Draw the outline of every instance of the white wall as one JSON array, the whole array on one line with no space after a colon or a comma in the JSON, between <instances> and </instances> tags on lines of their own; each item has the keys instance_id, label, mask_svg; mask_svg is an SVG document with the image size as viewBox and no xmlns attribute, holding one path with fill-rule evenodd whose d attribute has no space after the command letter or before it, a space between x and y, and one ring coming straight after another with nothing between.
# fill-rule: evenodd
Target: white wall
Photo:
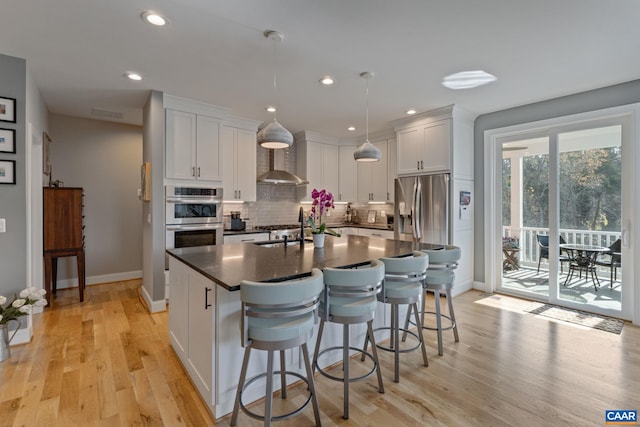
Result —
<instances>
[{"instance_id":1,"label":"white wall","mask_svg":"<svg viewBox=\"0 0 640 427\"><path fill-rule=\"evenodd\" d=\"M142 277L142 202L138 199L137 190L140 186L140 166L142 162L142 127L57 115L50 115L52 180L62 180L65 187L84 187L84 208L86 276L88 284ZM59 287L77 284L76 259L72 257L59 260Z\"/></svg>"}]
</instances>

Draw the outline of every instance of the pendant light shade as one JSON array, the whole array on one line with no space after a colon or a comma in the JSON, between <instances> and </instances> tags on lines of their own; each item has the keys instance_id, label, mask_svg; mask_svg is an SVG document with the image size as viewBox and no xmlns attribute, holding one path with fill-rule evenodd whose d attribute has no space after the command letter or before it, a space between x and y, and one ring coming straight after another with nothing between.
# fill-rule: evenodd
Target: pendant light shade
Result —
<instances>
[{"instance_id":1,"label":"pendant light shade","mask_svg":"<svg viewBox=\"0 0 640 427\"><path fill-rule=\"evenodd\" d=\"M293 135L277 121L276 117L277 107L277 102L273 104L276 106L274 113L274 117L273 121L259 131L257 135L257 140L258 144L265 148L272 149L280 149L290 147L293 143ZM273 81L274 101L277 101L277 89L276 66L276 49L277 43L283 40L284 36L280 31L268 30L264 32L264 36L274 41L274 68Z\"/></svg>"},{"instance_id":2,"label":"pendant light shade","mask_svg":"<svg viewBox=\"0 0 640 427\"><path fill-rule=\"evenodd\" d=\"M381 158L381 152L379 149L369 142L368 133L368 126L369 122L368 115L369 115L368 100L369 90L368 85L369 79L373 78L373 73L369 72L363 72L359 75L363 78L366 79L367 83L366 88L366 135L365 142L357 148L354 154L354 160L362 162L370 162L379 161Z\"/></svg>"},{"instance_id":3,"label":"pendant light shade","mask_svg":"<svg viewBox=\"0 0 640 427\"><path fill-rule=\"evenodd\" d=\"M289 148L293 143L293 135L276 120L275 119L257 133L257 142L264 148L274 149Z\"/></svg>"}]
</instances>

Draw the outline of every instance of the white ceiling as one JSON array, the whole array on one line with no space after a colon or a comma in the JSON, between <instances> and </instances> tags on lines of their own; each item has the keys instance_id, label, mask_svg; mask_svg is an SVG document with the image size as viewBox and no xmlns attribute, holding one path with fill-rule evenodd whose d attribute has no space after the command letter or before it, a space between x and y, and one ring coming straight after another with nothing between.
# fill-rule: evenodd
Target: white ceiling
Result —
<instances>
[{"instance_id":1,"label":"white ceiling","mask_svg":"<svg viewBox=\"0 0 640 427\"><path fill-rule=\"evenodd\" d=\"M291 131L311 130L346 139L354 134L345 129L353 124L361 136L365 126L365 81L358 76L363 70L376 73L370 84L370 133L385 127L411 107L421 112L455 103L481 114L640 78L640 0L394 0L92 0L5 0L0 11L0 53L24 58L50 112L90 118L92 108L123 113L123 122L142 124L141 109L151 89L230 108L236 115L259 120L271 120L264 107L273 102L274 43L262 36L264 30L275 29L285 33L285 40L277 46L278 120ZM496 83L465 91L453 91L440 85L442 77L455 71L482 69L499 77ZM169 17L170 25L160 29L143 23L139 15L150 8ZM144 74L144 81L132 82L122 76L129 69ZM326 73L335 77L337 83L328 89L317 82Z\"/></svg>"}]
</instances>

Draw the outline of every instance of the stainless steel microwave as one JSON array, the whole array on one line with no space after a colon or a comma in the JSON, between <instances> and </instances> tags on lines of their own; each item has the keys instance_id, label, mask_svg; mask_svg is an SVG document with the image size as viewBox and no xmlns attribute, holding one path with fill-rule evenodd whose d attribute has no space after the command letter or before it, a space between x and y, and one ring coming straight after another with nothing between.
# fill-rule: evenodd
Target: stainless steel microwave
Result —
<instances>
[{"instance_id":1,"label":"stainless steel microwave","mask_svg":"<svg viewBox=\"0 0 640 427\"><path fill-rule=\"evenodd\" d=\"M223 217L222 188L216 188L186 187L170 186L166 186L166 204L165 221L167 225L184 224L200 224L223 223Z\"/></svg>"}]
</instances>

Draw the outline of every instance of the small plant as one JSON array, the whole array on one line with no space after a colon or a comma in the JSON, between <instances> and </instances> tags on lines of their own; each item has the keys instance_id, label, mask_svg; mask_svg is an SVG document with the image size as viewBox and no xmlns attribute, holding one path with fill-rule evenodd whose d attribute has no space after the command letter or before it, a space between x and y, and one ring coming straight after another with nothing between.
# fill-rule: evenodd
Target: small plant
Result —
<instances>
[{"instance_id":1,"label":"small plant","mask_svg":"<svg viewBox=\"0 0 640 427\"><path fill-rule=\"evenodd\" d=\"M47 301L44 297L47 292L43 289L37 289L34 287L29 287L20 292L20 294L14 297L13 301L5 306L8 299L0 294L0 324L5 324L12 320L17 320L17 318L25 315L31 313L32 307L43 307L47 305Z\"/></svg>"},{"instance_id":2,"label":"small plant","mask_svg":"<svg viewBox=\"0 0 640 427\"><path fill-rule=\"evenodd\" d=\"M324 189L320 190L314 189L311 194L312 201L311 214L308 221L312 234L322 234L324 233L340 237L340 234L328 228L322 220L323 213L329 209L334 209L334 199L332 194Z\"/></svg>"}]
</instances>

